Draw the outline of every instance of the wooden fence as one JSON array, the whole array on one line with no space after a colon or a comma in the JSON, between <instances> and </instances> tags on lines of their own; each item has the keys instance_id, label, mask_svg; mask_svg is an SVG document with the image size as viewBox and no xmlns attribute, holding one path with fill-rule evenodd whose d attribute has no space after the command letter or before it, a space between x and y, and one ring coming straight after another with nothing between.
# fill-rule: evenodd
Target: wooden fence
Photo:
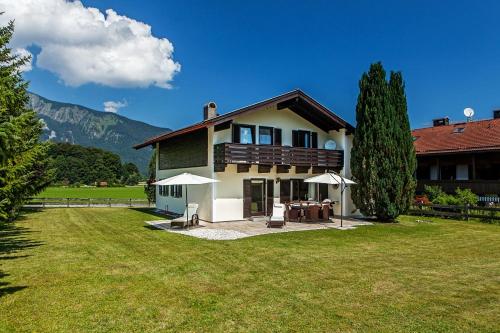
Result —
<instances>
[{"instance_id":1,"label":"wooden fence","mask_svg":"<svg viewBox=\"0 0 500 333\"><path fill-rule=\"evenodd\" d=\"M67 207L151 207L151 204L146 199L118 198L41 198L38 197L34 198L30 198L23 206L32 208Z\"/></svg>"},{"instance_id":2,"label":"wooden fence","mask_svg":"<svg viewBox=\"0 0 500 333\"><path fill-rule=\"evenodd\" d=\"M469 218L476 218L485 221L493 221L495 220L500 221L500 208L494 207L465 206L431 205L418 204L420 205L414 205L410 207L409 214L413 215L428 216L435 216L447 218L451 218L469 220Z\"/></svg>"}]
</instances>

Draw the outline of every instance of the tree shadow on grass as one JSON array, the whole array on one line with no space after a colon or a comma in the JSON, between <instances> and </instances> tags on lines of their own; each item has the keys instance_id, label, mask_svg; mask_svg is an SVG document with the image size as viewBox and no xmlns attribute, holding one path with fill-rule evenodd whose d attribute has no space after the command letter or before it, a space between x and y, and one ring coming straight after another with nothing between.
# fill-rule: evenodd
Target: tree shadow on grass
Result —
<instances>
[{"instance_id":1,"label":"tree shadow on grass","mask_svg":"<svg viewBox=\"0 0 500 333\"><path fill-rule=\"evenodd\" d=\"M0 221L0 262L4 260L15 260L29 257L30 255L22 252L29 249L37 247L43 244L42 242L34 240L29 237L35 232L27 228L22 227L13 222L1 223ZM0 270L0 293L0 297L25 289L28 286L9 286L10 283L1 280L11 275ZM25 216L20 216L19 220L25 219Z\"/></svg>"}]
</instances>

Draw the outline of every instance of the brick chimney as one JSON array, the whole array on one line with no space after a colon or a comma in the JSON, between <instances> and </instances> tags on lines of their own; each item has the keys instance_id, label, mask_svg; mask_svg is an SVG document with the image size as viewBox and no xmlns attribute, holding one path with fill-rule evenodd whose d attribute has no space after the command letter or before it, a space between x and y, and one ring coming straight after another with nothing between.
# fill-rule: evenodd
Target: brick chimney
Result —
<instances>
[{"instance_id":1,"label":"brick chimney","mask_svg":"<svg viewBox=\"0 0 500 333\"><path fill-rule=\"evenodd\" d=\"M216 102L210 102L206 104L205 104L203 108L203 118L204 120L208 120L213 118L217 116L217 107L215 103Z\"/></svg>"}]
</instances>

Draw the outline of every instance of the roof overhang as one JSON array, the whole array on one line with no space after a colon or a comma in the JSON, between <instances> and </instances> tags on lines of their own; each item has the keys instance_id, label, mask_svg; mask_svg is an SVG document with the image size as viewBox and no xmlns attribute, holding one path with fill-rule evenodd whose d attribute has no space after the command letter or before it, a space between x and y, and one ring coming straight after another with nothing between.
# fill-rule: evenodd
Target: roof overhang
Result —
<instances>
[{"instance_id":1,"label":"roof overhang","mask_svg":"<svg viewBox=\"0 0 500 333\"><path fill-rule=\"evenodd\" d=\"M354 131L354 127L300 90L296 90L265 100L217 117L189 126L185 128L167 133L151 138L144 142L133 147L139 149L176 136L193 132L200 129L213 126L223 128L235 118L245 113L249 113L267 107L274 106L278 110L288 109L305 119L324 131L346 129L346 134L352 134Z\"/></svg>"},{"instance_id":2,"label":"roof overhang","mask_svg":"<svg viewBox=\"0 0 500 333\"><path fill-rule=\"evenodd\" d=\"M483 147L475 149L474 148L470 149L455 149L430 151L426 151L416 152L417 157L418 156L426 156L447 155L465 154L478 153L499 152L500 152L500 147L496 146L497 147Z\"/></svg>"}]
</instances>

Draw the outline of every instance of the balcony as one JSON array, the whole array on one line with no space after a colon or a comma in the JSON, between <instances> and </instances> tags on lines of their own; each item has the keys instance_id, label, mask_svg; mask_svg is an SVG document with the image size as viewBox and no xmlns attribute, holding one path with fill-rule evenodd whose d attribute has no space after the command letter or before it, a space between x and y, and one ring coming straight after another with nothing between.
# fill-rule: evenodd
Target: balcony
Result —
<instances>
[{"instance_id":1,"label":"balcony","mask_svg":"<svg viewBox=\"0 0 500 333\"><path fill-rule=\"evenodd\" d=\"M259 172L269 172L265 170L275 165L280 167L278 172L287 172L289 167L294 166L302 170L307 170L311 167L319 171L321 169L329 169L340 170L343 166L344 155L343 150L332 150L309 148L303 148L283 146L243 144L229 143L214 144L214 164L216 173L224 171L227 164L235 164L242 167L237 170L243 172L246 165L247 169L250 165L259 165Z\"/></svg>"},{"instance_id":2,"label":"balcony","mask_svg":"<svg viewBox=\"0 0 500 333\"><path fill-rule=\"evenodd\" d=\"M455 193L456 188L469 189L474 193L481 195L494 194L500 194L500 180L417 180L417 192L421 192L424 191L424 185L438 186L442 188L446 193Z\"/></svg>"}]
</instances>

